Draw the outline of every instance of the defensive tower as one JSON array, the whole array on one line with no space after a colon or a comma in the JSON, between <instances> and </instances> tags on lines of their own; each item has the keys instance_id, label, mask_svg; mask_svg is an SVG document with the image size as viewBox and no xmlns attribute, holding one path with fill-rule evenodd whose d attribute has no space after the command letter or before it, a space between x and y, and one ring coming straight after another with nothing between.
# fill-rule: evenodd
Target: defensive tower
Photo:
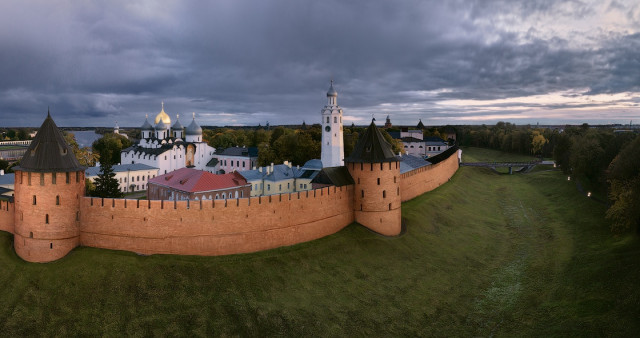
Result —
<instances>
[{"instance_id":1,"label":"defensive tower","mask_svg":"<svg viewBox=\"0 0 640 338\"><path fill-rule=\"evenodd\" d=\"M322 131L321 158L324 167L329 167L344 166L344 161L343 129L342 118L343 112L337 103L337 92L333 87L333 79L331 85L327 93L327 97L328 101L322 111Z\"/></svg>"},{"instance_id":2,"label":"defensive tower","mask_svg":"<svg viewBox=\"0 0 640 338\"><path fill-rule=\"evenodd\" d=\"M381 133L372 121L368 128L355 146L351 155L345 159L346 165L355 182L354 197L354 204L355 220L362 225L383 235L391 236L401 234L401 210L400 177L399 163L392 150L391 145L387 143Z\"/></svg>"},{"instance_id":3,"label":"defensive tower","mask_svg":"<svg viewBox=\"0 0 640 338\"><path fill-rule=\"evenodd\" d=\"M35 262L48 262L61 258L79 244L80 199L84 195L85 183L84 172L86 168L80 165L49 113L41 126L22 159L19 166L15 168L15 229L14 246L17 254L26 261Z\"/></svg>"}]
</instances>

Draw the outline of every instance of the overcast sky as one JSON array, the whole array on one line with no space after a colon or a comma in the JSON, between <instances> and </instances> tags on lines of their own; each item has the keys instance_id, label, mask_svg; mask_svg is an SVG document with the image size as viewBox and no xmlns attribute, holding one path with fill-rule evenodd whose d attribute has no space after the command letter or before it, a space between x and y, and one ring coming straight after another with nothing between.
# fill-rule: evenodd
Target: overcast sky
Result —
<instances>
[{"instance_id":1,"label":"overcast sky","mask_svg":"<svg viewBox=\"0 0 640 338\"><path fill-rule=\"evenodd\" d=\"M416 125L420 119L427 125L509 122L518 124L599 123L640 123L640 2L636 0L561 1L557 0L356 1L271 1L21 1L0 1L0 126L40 126L48 108L59 126L112 126L116 121L122 126L141 126L147 113L152 118L160 111L162 100L173 121L177 113L185 126L194 111L200 125L237 125L318 123L330 80L334 79L347 124L367 124L373 114L381 124L388 113L394 124Z\"/></svg>"}]
</instances>

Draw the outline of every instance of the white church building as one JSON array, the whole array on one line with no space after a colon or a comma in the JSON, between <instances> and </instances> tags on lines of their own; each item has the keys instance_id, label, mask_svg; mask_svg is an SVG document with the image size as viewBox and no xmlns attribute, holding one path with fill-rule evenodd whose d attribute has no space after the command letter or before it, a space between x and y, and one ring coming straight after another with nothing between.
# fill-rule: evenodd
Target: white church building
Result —
<instances>
[{"instance_id":1,"label":"white church building","mask_svg":"<svg viewBox=\"0 0 640 338\"><path fill-rule=\"evenodd\" d=\"M206 164L214 157L215 149L202 140L202 128L195 122L195 112L191 122L186 128L180 123L178 114L175 124L171 125L171 118L164 112L164 103L160 112L155 118L153 126L148 122L148 114L141 128L141 138L139 143L121 151L121 164L144 164L158 169L158 176L181 168L188 167L202 170L206 170Z\"/></svg>"}]
</instances>

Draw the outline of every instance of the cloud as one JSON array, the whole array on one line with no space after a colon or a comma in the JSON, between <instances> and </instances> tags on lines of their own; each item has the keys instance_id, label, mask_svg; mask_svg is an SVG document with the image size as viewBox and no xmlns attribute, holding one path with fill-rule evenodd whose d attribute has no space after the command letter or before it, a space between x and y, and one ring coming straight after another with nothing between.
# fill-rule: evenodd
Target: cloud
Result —
<instances>
[{"instance_id":1,"label":"cloud","mask_svg":"<svg viewBox=\"0 0 640 338\"><path fill-rule=\"evenodd\" d=\"M4 125L39 125L49 105L65 124L83 126L112 125L116 119L121 126L141 126L145 113L156 115L162 100L169 115L198 113L202 125L249 124L318 122L330 78L335 79L341 105L352 121L367 121L372 114L390 114L395 123L416 124L418 118L439 123L489 121L499 115L509 118L532 118L518 101L568 92L587 98L599 94L629 93L633 96L640 92L640 66L637 52L640 46L640 6L632 1L481 0L433 1L347 1L296 2L280 1L152 2L39 2L4 1L0 3L0 107ZM457 111L473 111L475 118L467 120L445 103L452 100L507 100L503 105L483 110L457 106ZM583 108L593 107L593 115L581 114L585 121L601 117L603 105L586 103ZM609 114L613 117L629 107L611 101ZM560 111L562 103L549 101L548 110ZM562 115L554 115L553 119L562 120Z\"/></svg>"}]
</instances>

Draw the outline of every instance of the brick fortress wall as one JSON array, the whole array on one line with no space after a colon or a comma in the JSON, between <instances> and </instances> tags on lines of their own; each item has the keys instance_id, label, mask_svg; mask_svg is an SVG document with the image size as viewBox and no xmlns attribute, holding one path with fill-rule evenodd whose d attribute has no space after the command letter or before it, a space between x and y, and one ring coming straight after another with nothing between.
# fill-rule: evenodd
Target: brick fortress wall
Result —
<instances>
[{"instance_id":1,"label":"brick fortress wall","mask_svg":"<svg viewBox=\"0 0 640 338\"><path fill-rule=\"evenodd\" d=\"M107 199L79 197L79 244L84 246L131 251L146 254L219 255L252 252L314 240L337 232L355 220L354 200L355 186L329 187L305 192L239 199L206 201L177 201ZM400 196L403 202L430 191L447 182L458 168L458 160L455 154L442 162L402 174L399 178ZM55 205L53 190L45 195L39 196L38 211L28 218L34 218L33 226L42 222L46 210L51 210L51 222L57 219L59 213L54 208L66 209L73 200L63 199L61 207ZM3 200L0 204L0 230L16 234L16 220L15 204ZM75 213L64 212L65 223L73 224ZM35 226L34 237L49 228L45 226ZM392 176L382 178L381 185L392 182ZM393 189L387 188L389 195L385 199L393 199ZM45 251L50 251L51 240L47 238ZM15 240L24 240L25 234L17 234ZM392 209L399 211L391 200ZM34 187L39 187L39 181L34 181ZM22 203L33 203L27 198ZM66 181L63 185L55 188L66 188ZM51 183L46 176L46 186ZM77 197L74 190L71 196ZM72 249L65 246L64 251Z\"/></svg>"},{"instance_id":2,"label":"brick fortress wall","mask_svg":"<svg viewBox=\"0 0 640 338\"><path fill-rule=\"evenodd\" d=\"M446 159L436 164L427 166L402 174L400 181L400 187L402 202L410 200L424 193L435 189L449 180L455 173L459 167L457 153L454 153Z\"/></svg>"},{"instance_id":3,"label":"brick fortress wall","mask_svg":"<svg viewBox=\"0 0 640 338\"><path fill-rule=\"evenodd\" d=\"M341 187L332 187L297 193L227 200L183 201L139 200L83 198L81 206L81 224L80 245L94 247L131 251L144 254L221 255L259 251L313 240L335 233L354 221L353 210L353 186Z\"/></svg>"}]
</instances>

